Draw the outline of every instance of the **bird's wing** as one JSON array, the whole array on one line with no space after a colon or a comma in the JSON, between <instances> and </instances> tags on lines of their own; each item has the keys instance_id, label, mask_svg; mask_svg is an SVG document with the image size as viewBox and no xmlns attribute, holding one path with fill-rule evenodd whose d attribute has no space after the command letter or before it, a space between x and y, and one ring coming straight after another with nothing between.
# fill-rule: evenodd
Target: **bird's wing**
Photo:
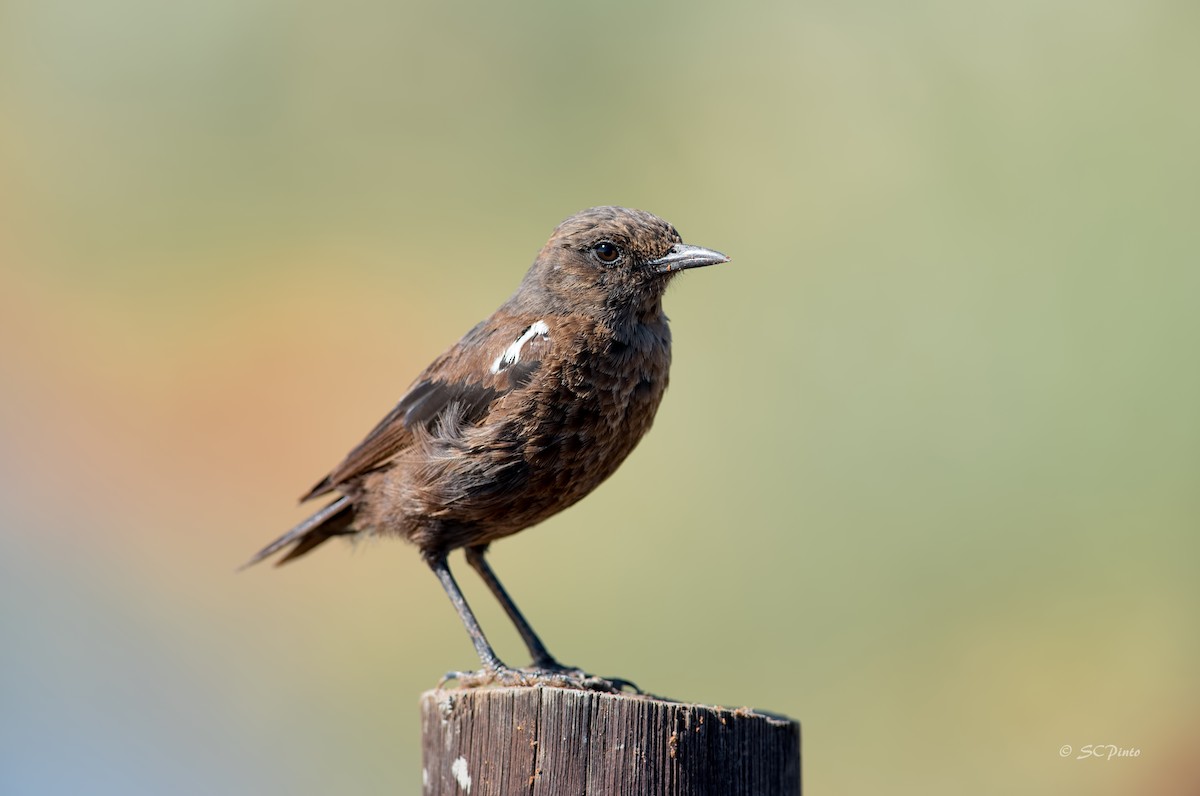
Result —
<instances>
[{"instance_id":1,"label":"bird's wing","mask_svg":"<svg viewBox=\"0 0 1200 796\"><path fill-rule=\"evenodd\" d=\"M539 367L551 344L549 328L545 321L524 319L499 313L468 332L461 341L431 363L395 407L334 470L301 498L302 502L332 492L338 485L384 465L413 442L413 429L432 427L449 406L456 406L464 423L479 423L487 414L489 407L500 397L527 384Z\"/></svg>"}]
</instances>

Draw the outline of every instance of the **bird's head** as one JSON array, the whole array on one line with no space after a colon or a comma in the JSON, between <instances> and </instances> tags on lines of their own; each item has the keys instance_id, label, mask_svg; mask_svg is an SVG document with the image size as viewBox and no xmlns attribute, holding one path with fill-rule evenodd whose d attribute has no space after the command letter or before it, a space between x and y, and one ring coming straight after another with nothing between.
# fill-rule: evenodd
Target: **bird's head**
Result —
<instances>
[{"instance_id":1,"label":"bird's head","mask_svg":"<svg viewBox=\"0 0 1200 796\"><path fill-rule=\"evenodd\" d=\"M669 223L647 212L613 206L602 206L583 211L565 220L557 227L531 267L514 299L524 310L626 315L659 309L663 291L673 275L682 270L727 262L729 258L719 252L683 243L681 236Z\"/></svg>"}]
</instances>

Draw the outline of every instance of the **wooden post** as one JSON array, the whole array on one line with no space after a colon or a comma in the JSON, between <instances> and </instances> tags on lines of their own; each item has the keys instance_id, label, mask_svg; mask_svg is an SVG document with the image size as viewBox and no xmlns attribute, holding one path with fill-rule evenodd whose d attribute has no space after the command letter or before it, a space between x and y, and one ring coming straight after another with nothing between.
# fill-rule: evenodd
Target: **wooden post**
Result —
<instances>
[{"instance_id":1,"label":"wooden post","mask_svg":"<svg viewBox=\"0 0 1200 796\"><path fill-rule=\"evenodd\" d=\"M581 796L620 796L647 795L800 796L800 726L794 721L745 709L734 710L668 701L648 696L603 693L548 687L429 690L421 698L424 795L429 796L506 796L510 794Z\"/></svg>"}]
</instances>

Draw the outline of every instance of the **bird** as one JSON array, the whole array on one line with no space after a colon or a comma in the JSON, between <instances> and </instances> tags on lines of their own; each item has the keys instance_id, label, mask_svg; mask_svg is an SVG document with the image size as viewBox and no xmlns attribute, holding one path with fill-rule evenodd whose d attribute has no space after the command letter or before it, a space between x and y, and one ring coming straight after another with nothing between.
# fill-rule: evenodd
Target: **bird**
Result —
<instances>
[{"instance_id":1,"label":"bird","mask_svg":"<svg viewBox=\"0 0 1200 796\"><path fill-rule=\"evenodd\" d=\"M253 556L245 567L284 551L276 565L288 563L336 536L398 536L415 545L440 582L470 636L483 668L477 672L450 672L465 685L542 683L614 691L633 686L626 680L600 678L561 664L551 655L493 571L486 557L490 544L541 522L584 498L617 469L650 428L668 385L672 335L661 303L667 285L683 271L730 261L719 251L687 244L672 225L647 211L601 205L580 212L559 223L509 299L436 359L418 376L393 409L301 500L330 499L323 507ZM487 639L448 566L448 554L460 548L517 629L533 660L530 669L514 669L503 663Z\"/></svg>"}]
</instances>

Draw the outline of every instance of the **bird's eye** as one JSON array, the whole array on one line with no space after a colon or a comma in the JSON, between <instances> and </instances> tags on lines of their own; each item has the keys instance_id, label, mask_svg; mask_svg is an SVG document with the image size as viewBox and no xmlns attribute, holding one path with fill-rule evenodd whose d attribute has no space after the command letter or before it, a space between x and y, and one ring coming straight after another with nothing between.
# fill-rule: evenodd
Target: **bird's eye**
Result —
<instances>
[{"instance_id":1,"label":"bird's eye","mask_svg":"<svg viewBox=\"0 0 1200 796\"><path fill-rule=\"evenodd\" d=\"M621 253L618 247L612 243L606 241L596 244L592 249L597 259L604 263L612 263L619 259Z\"/></svg>"}]
</instances>

